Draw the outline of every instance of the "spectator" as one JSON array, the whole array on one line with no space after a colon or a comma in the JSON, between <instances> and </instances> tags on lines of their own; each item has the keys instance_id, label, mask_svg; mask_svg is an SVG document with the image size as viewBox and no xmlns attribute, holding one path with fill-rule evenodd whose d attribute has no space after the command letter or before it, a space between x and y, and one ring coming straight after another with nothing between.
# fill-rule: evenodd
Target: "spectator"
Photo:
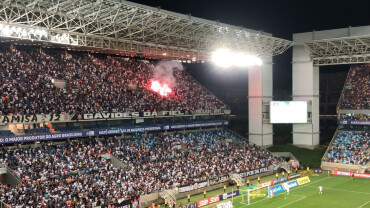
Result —
<instances>
[{"instance_id":1,"label":"spectator","mask_svg":"<svg viewBox=\"0 0 370 208\"><path fill-rule=\"evenodd\" d=\"M339 109L370 109L370 90L369 86L370 82L370 64L366 64L364 65L359 65L351 66L340 100L339 105Z\"/></svg>"},{"instance_id":2,"label":"spectator","mask_svg":"<svg viewBox=\"0 0 370 208\"><path fill-rule=\"evenodd\" d=\"M22 180L23 183L14 188L0 188L1 200L13 206L32 206L65 207L67 202L74 206L79 207L83 206L92 207L98 204L108 204L124 198L150 193L159 190L170 189L182 185L192 184L196 182L204 180L208 177L214 177L224 175L230 172L239 172L261 167L267 167L281 161L257 146L235 141L231 143L226 142L226 138L231 139L228 132L221 130L209 132L205 131L189 133L162 135L158 137L137 137L127 140L120 140L113 138L100 139L96 138L81 139L69 142L65 145L46 145L35 148L29 148L1 149L0 154L0 162L8 164ZM125 169L118 169L100 155L110 152L127 165Z\"/></svg>"},{"instance_id":3,"label":"spectator","mask_svg":"<svg viewBox=\"0 0 370 208\"><path fill-rule=\"evenodd\" d=\"M332 144L329 148L330 148L325 159L326 162L331 162L348 164L357 165L366 165L369 160L370 153L368 150L370 143L368 132L359 133L355 132L339 132L337 136L334 140Z\"/></svg>"},{"instance_id":4,"label":"spectator","mask_svg":"<svg viewBox=\"0 0 370 208\"><path fill-rule=\"evenodd\" d=\"M3 48L0 52L0 93L2 97L0 101L0 115L21 114L80 113L111 112L127 112L151 110L157 111L190 109L194 110L207 109L227 109L226 105L205 89L184 71L173 71L176 79L176 86L172 86L172 92L166 97L162 97L157 93L150 90L151 80L153 76L154 62L132 58L115 57L104 55L96 55L73 52L68 53L52 50L35 50L30 49L7 51ZM53 84L53 80L62 80L66 83L66 87L60 88Z\"/></svg>"}]
</instances>

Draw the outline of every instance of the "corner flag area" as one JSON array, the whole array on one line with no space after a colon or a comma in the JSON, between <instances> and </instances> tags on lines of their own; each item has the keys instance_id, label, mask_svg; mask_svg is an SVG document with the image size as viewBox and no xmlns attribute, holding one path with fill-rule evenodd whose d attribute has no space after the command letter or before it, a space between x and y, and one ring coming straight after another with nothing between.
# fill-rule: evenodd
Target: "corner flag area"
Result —
<instances>
[{"instance_id":1,"label":"corner flag area","mask_svg":"<svg viewBox=\"0 0 370 208\"><path fill-rule=\"evenodd\" d=\"M258 194L250 194L250 203L248 206L248 195L242 194L226 200L231 201L234 208L253 208L257 207L270 208L280 208L284 207L289 208L313 208L311 207L320 208L370 208L370 180L365 178L356 178L352 181L351 177L331 175L329 176L325 173L315 176L308 176L310 181L311 182L305 182L300 185L290 188L290 192L288 195L286 190L275 193L272 198L268 195L267 187ZM208 208L214 208L223 207L222 205L218 206L217 205L226 202L221 200L220 202L201 207ZM216 192L221 192L221 190L211 191L213 193L206 197L211 197L217 194ZM192 203L199 197L200 201L204 196L196 195L191 203ZM322 194L319 194L319 186L322 186ZM183 200L178 200L182 202L188 203ZM285 185L281 184L282 188ZM233 190L235 191L235 186Z\"/></svg>"}]
</instances>

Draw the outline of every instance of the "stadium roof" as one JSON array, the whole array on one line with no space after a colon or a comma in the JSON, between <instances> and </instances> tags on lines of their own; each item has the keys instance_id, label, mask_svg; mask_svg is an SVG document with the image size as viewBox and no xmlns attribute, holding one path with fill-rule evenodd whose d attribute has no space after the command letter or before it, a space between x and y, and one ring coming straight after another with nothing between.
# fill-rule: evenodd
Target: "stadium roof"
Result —
<instances>
[{"instance_id":1,"label":"stadium roof","mask_svg":"<svg viewBox=\"0 0 370 208\"><path fill-rule=\"evenodd\" d=\"M293 42L273 37L269 34L248 29L193 17L189 15L184 15L138 4L122 0L1 0L0 5L0 19L1 27L10 27L0 36L26 40L40 41L55 44L59 44L90 48L125 52L137 55L204 60L208 60L211 52L220 47L226 47L232 50L243 52L263 57L280 54L292 46Z\"/></svg>"},{"instance_id":2,"label":"stadium roof","mask_svg":"<svg viewBox=\"0 0 370 208\"><path fill-rule=\"evenodd\" d=\"M311 57L313 59L314 65L332 65L343 64L366 63L370 63L370 35L366 36L357 36L338 38L319 40L315 40L311 42L306 42L305 46Z\"/></svg>"}]
</instances>

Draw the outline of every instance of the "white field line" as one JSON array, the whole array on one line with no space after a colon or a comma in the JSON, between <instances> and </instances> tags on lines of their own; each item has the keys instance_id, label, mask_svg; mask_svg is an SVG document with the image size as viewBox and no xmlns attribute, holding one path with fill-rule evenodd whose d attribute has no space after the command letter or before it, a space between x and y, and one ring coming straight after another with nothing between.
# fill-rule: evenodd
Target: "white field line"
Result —
<instances>
[{"instance_id":1,"label":"white field line","mask_svg":"<svg viewBox=\"0 0 370 208\"><path fill-rule=\"evenodd\" d=\"M299 186L296 188L289 190L292 191L296 190L298 189L312 184L315 183L328 179L330 178L328 177L326 178L324 178L317 181L311 183L311 182L304 185ZM266 198L252 203L250 203L250 205L261 202L262 201L269 199L270 198ZM275 194L275 196L279 195L285 192L280 192L282 193ZM247 204L244 206L240 206L243 207L250 206ZM302 200L301 198L300 200ZM245 204L244 202L243 204Z\"/></svg>"},{"instance_id":2,"label":"white field line","mask_svg":"<svg viewBox=\"0 0 370 208\"><path fill-rule=\"evenodd\" d=\"M361 208L368 204L370 201L367 202L359 206L358 208Z\"/></svg>"},{"instance_id":3,"label":"white field line","mask_svg":"<svg viewBox=\"0 0 370 208\"><path fill-rule=\"evenodd\" d=\"M370 193L362 192L354 191L343 189L339 189L333 188L323 187L323 189L330 189L334 190L343 191L355 193L362 194L366 194L370 195ZM314 186L308 186L311 187L316 187Z\"/></svg>"},{"instance_id":4,"label":"white field line","mask_svg":"<svg viewBox=\"0 0 370 208\"><path fill-rule=\"evenodd\" d=\"M300 196L303 197L303 198L298 199L289 203L279 207L277 208L281 208L289 205L304 199L306 198L306 196Z\"/></svg>"}]
</instances>

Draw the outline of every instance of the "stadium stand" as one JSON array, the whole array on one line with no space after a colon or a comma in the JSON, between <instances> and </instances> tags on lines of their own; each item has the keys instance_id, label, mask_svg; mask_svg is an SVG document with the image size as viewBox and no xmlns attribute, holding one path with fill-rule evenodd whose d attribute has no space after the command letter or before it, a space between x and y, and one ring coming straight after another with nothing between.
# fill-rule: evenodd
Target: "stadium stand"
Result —
<instances>
[{"instance_id":1,"label":"stadium stand","mask_svg":"<svg viewBox=\"0 0 370 208\"><path fill-rule=\"evenodd\" d=\"M368 114L343 114L339 115L339 117L340 120L344 120L361 121L370 121L370 118Z\"/></svg>"},{"instance_id":2,"label":"stadium stand","mask_svg":"<svg viewBox=\"0 0 370 208\"><path fill-rule=\"evenodd\" d=\"M370 154L370 150L369 145L370 145L369 132L366 121L369 121L370 97L370 90L368 86L370 82L370 64L363 65L355 65L351 66L339 101L338 108L339 111L345 110L344 113L338 112L338 121L345 121L339 125L332 141L328 148L327 152L324 156L322 166L325 166L330 169L340 167L345 170L359 171L360 167L364 171L368 166ZM328 163L337 163L337 165L333 165ZM358 121L357 123L352 121Z\"/></svg>"},{"instance_id":3,"label":"stadium stand","mask_svg":"<svg viewBox=\"0 0 370 208\"><path fill-rule=\"evenodd\" d=\"M3 186L0 189L1 200L13 207L20 206L30 206L65 207L67 202L71 202L73 206L80 207L84 206L88 207L115 202L120 199L175 187L203 180L207 177L219 176L231 172L238 172L280 163L280 159L274 157L268 152L254 145L226 142L225 140L231 134L223 130L201 131L189 133L174 133L166 135L162 134L158 136L135 136L131 139L123 140L112 138L88 138L68 142L64 145L49 144L34 148L16 148L8 149L2 148L0 152L0 163L7 163L16 173L22 179L23 183L14 188ZM103 157L99 156L105 153L109 153L119 158L128 165L127 168L121 169L115 167ZM229 138L235 141L241 140L236 138ZM183 148L176 148L179 144Z\"/></svg>"},{"instance_id":4,"label":"stadium stand","mask_svg":"<svg viewBox=\"0 0 370 208\"><path fill-rule=\"evenodd\" d=\"M0 130L0 136L13 136L14 134L12 131L8 130Z\"/></svg>"},{"instance_id":5,"label":"stadium stand","mask_svg":"<svg viewBox=\"0 0 370 208\"><path fill-rule=\"evenodd\" d=\"M56 129L62 132L78 131L82 130L81 129L80 127L76 126L72 126L68 127L59 127Z\"/></svg>"},{"instance_id":6,"label":"stadium stand","mask_svg":"<svg viewBox=\"0 0 370 208\"><path fill-rule=\"evenodd\" d=\"M88 126L90 130L91 129L105 129L109 128L107 124L101 124L97 125L92 125Z\"/></svg>"},{"instance_id":7,"label":"stadium stand","mask_svg":"<svg viewBox=\"0 0 370 208\"><path fill-rule=\"evenodd\" d=\"M363 133L355 132L339 132L332 144L327 154L325 161L328 162L342 163L346 164L359 165L365 165L369 162L370 152L368 150L370 146L370 141L368 132L361 132Z\"/></svg>"},{"instance_id":8,"label":"stadium stand","mask_svg":"<svg viewBox=\"0 0 370 208\"><path fill-rule=\"evenodd\" d=\"M34 128L32 129L24 129L25 134L45 134L50 133L50 130L47 128Z\"/></svg>"},{"instance_id":9,"label":"stadium stand","mask_svg":"<svg viewBox=\"0 0 370 208\"><path fill-rule=\"evenodd\" d=\"M351 66L340 100L339 105L339 109L370 109L370 90L369 86L370 82L370 64L366 64L364 65L359 65Z\"/></svg>"},{"instance_id":10,"label":"stadium stand","mask_svg":"<svg viewBox=\"0 0 370 208\"><path fill-rule=\"evenodd\" d=\"M82 113L109 112L126 112L152 110L175 110L190 109L194 110L205 109L227 109L226 105L212 94L205 89L189 75L185 71L175 70L176 85L172 86L173 92L167 97L163 98L158 94L150 90L150 86L155 62L131 58L116 57L104 55L31 48L25 47L20 50L12 50L2 47L0 51L0 74L1 78L0 83L0 114L6 115L15 114ZM66 83L66 88L55 86L51 80L61 80Z\"/></svg>"}]
</instances>

